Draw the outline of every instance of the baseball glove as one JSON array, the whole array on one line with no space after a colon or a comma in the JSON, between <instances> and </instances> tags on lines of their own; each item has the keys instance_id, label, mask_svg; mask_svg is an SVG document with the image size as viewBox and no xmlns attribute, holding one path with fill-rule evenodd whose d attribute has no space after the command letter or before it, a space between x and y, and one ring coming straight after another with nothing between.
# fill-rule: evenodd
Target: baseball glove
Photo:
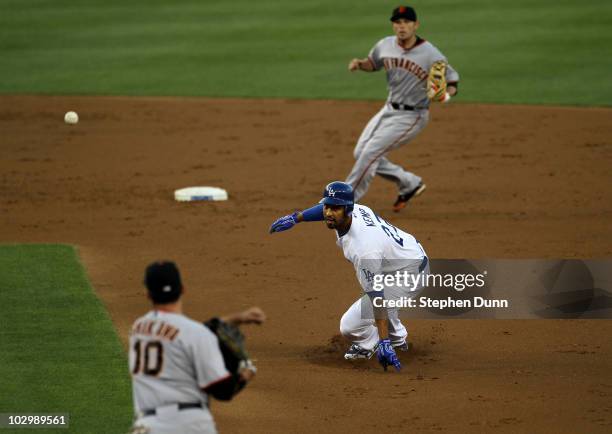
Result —
<instances>
[{"instance_id":1,"label":"baseball glove","mask_svg":"<svg viewBox=\"0 0 612 434\"><path fill-rule=\"evenodd\" d=\"M443 61L438 61L433 63L430 69L427 82L427 96L432 101L444 101L446 97L447 84L446 81L446 70L447 64Z\"/></svg>"},{"instance_id":2,"label":"baseball glove","mask_svg":"<svg viewBox=\"0 0 612 434\"><path fill-rule=\"evenodd\" d=\"M233 374L238 374L242 369L247 368L255 371L255 367L249 357L244 345L244 336L241 332L238 327L227 323L217 318L213 318L203 324L218 336L219 346L224 359L225 364L228 371Z\"/></svg>"}]
</instances>

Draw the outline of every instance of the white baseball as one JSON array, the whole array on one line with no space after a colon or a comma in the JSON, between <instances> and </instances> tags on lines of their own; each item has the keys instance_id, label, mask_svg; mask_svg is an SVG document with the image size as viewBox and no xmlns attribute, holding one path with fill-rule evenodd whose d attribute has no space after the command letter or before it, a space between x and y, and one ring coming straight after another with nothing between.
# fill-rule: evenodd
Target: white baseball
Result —
<instances>
[{"instance_id":1,"label":"white baseball","mask_svg":"<svg viewBox=\"0 0 612 434\"><path fill-rule=\"evenodd\" d=\"M79 120L78 114L77 113L73 111L70 111L65 114L64 119L65 123L70 124L77 124Z\"/></svg>"}]
</instances>

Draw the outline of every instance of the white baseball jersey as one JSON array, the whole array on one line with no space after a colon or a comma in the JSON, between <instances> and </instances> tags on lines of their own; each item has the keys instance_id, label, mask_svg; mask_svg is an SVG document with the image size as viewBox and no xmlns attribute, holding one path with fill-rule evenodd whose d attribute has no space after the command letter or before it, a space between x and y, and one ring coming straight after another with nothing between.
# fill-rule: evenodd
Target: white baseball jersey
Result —
<instances>
[{"instance_id":1,"label":"white baseball jersey","mask_svg":"<svg viewBox=\"0 0 612 434\"><path fill-rule=\"evenodd\" d=\"M426 255L422 247L413 236L397 228L375 214L373 210L363 205L355 204L352 216L352 223L348 232L337 239L338 246L342 248L345 257L354 265L357 278L365 293L373 291L373 277L377 274L391 273L401 270L413 270L417 272Z\"/></svg>"},{"instance_id":2,"label":"white baseball jersey","mask_svg":"<svg viewBox=\"0 0 612 434\"><path fill-rule=\"evenodd\" d=\"M132 377L134 407L137 414L143 410L154 409L161 406L180 403L195 403L202 402L205 410L208 397L201 389L230 376L225 366L216 335L204 325L181 314L171 313L153 310L136 320L132 327L130 335L129 364Z\"/></svg>"},{"instance_id":3,"label":"white baseball jersey","mask_svg":"<svg viewBox=\"0 0 612 434\"><path fill-rule=\"evenodd\" d=\"M376 71L385 68L387 75L388 89L389 93L388 102L410 105L421 108L426 108L430 105L427 96L426 84L430 68L434 62L443 60L448 64L446 57L432 44L424 39L418 38L416 44L407 50L400 46L396 36L389 36L381 40L373 47L368 56ZM459 80L459 75L449 64L446 73L446 79L449 84Z\"/></svg>"}]
</instances>

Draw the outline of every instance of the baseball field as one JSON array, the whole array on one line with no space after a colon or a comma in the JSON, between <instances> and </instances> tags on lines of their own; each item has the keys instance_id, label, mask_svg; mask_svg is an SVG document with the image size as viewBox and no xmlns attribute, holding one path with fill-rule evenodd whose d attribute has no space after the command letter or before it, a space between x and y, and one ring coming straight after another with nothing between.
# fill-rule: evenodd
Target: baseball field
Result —
<instances>
[{"instance_id":1,"label":"baseball field","mask_svg":"<svg viewBox=\"0 0 612 434\"><path fill-rule=\"evenodd\" d=\"M345 178L353 164L352 151L360 131L386 98L384 74L348 73L348 60L364 56L377 40L390 34L389 15L395 1L230 2L212 1L0 1L0 263L0 396L0 413L70 413L70 433L124 433L130 428L132 407L126 352L129 325L150 308L142 282L144 266L156 259L175 259L183 274L187 315L199 319L258 305L269 315L265 325L245 329L248 347L259 369L256 380L230 404L213 402L212 411L221 433L356 432L608 433L612 426L612 322L608 320L406 320L414 350L402 356L403 373L384 373L374 360L353 365L342 359L346 345L338 336L338 319L362 291L330 232L320 224L301 225L288 233L268 235L268 226L278 217L317 202L327 181ZM396 194L391 184L377 178L362 202L421 240L431 258L609 258L612 254L612 108L612 87L606 84L612 64L611 3L602 1L428 1L414 1L421 23L420 35L440 47L461 75L459 95L448 104L432 107L430 124L416 140L390 156L424 178L429 189L400 214L390 212ZM228 202L177 203L172 191L191 185L215 185L229 190ZM67 126L62 118L69 109L79 113L80 123Z\"/></svg>"}]
</instances>

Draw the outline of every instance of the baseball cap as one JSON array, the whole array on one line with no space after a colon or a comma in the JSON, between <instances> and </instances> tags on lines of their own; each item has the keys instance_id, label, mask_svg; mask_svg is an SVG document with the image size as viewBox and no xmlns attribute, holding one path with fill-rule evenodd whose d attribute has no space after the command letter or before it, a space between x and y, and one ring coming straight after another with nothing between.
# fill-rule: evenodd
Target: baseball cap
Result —
<instances>
[{"instance_id":1,"label":"baseball cap","mask_svg":"<svg viewBox=\"0 0 612 434\"><path fill-rule=\"evenodd\" d=\"M413 7L407 6L397 6L393 11L391 16L390 21L395 21L401 18L404 18L411 21L417 21L417 17L416 12Z\"/></svg>"},{"instance_id":2,"label":"baseball cap","mask_svg":"<svg viewBox=\"0 0 612 434\"><path fill-rule=\"evenodd\" d=\"M175 301L180 297L183 288L179 271L175 263L171 261L157 261L149 265L145 271L144 283L147 288L153 302L158 304L171 303Z\"/></svg>"}]
</instances>

